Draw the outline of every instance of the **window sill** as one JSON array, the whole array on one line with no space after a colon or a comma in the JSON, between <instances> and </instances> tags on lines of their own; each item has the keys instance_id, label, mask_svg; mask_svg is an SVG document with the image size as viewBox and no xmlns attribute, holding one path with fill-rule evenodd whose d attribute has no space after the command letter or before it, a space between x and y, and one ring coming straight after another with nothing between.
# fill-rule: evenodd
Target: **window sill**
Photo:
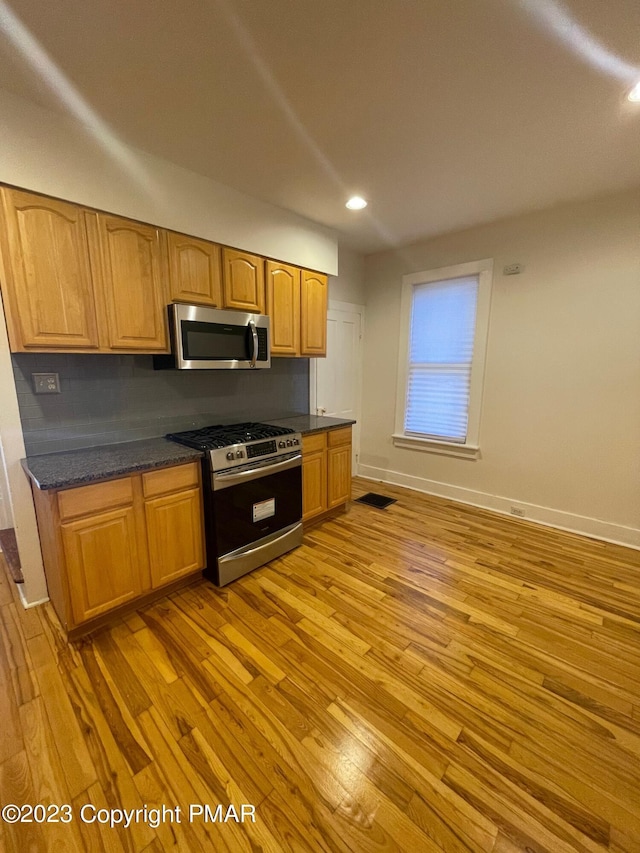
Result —
<instances>
[{"instance_id":1,"label":"window sill","mask_svg":"<svg viewBox=\"0 0 640 853\"><path fill-rule=\"evenodd\" d=\"M480 456L480 450L479 446L473 445L464 445L452 442L439 441L425 438L420 438L398 434L393 434L392 438L395 446L403 449L409 449L466 459L477 460Z\"/></svg>"}]
</instances>

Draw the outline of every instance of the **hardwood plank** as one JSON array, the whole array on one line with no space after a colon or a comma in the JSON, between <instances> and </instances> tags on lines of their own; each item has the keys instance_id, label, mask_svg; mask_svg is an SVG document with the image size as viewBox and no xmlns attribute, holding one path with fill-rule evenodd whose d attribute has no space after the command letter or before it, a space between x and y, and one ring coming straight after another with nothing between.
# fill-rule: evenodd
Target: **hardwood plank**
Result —
<instances>
[{"instance_id":1,"label":"hardwood plank","mask_svg":"<svg viewBox=\"0 0 640 853\"><path fill-rule=\"evenodd\" d=\"M383 512L359 504L305 532L304 546L220 590L202 580L114 622L76 645L69 645L50 606L23 612L12 586L0 580L0 780L2 799L71 801L77 813L84 802L108 809L181 805L184 815L190 802L254 804L256 823L166 823L154 829L141 821L128 828L76 823L73 828L0 825L0 850L62 849L120 853L191 851L416 851L495 853L631 853L640 849L640 555L635 551L528 524L385 484L396 503ZM371 490L367 482L354 480L354 495Z\"/></svg>"},{"instance_id":2,"label":"hardwood plank","mask_svg":"<svg viewBox=\"0 0 640 853\"><path fill-rule=\"evenodd\" d=\"M69 683L63 680L54 665L50 664L36 671L47 719L47 724L51 729L65 777L70 797L74 797L94 783L96 779L94 764L86 746L76 713L80 711L74 696L69 694Z\"/></svg>"},{"instance_id":3,"label":"hardwood plank","mask_svg":"<svg viewBox=\"0 0 640 853\"><path fill-rule=\"evenodd\" d=\"M134 775L150 763L151 759L147 753L144 745L140 743L140 737L139 732L135 731L131 720L127 720L99 666L95 654L94 647L83 643L82 650L82 658L95 698L110 729L115 742Z\"/></svg>"},{"instance_id":4,"label":"hardwood plank","mask_svg":"<svg viewBox=\"0 0 640 853\"><path fill-rule=\"evenodd\" d=\"M130 767L112 733L112 729L105 717L99 702L93 691L92 684L88 674L83 668L79 667L72 675L71 685L77 715L83 721L82 730L87 749L90 755L98 785L89 786L102 800L97 807L110 809L123 808L142 808L143 804L136 789ZM115 828L122 846L127 852L142 850L153 838L153 831L144 822L134 822L127 830L120 824ZM103 842L112 829L104 826L102 834Z\"/></svg>"},{"instance_id":5,"label":"hardwood plank","mask_svg":"<svg viewBox=\"0 0 640 853\"><path fill-rule=\"evenodd\" d=\"M83 849L89 853L122 853L125 849L121 843L117 832L105 832L103 827L99 824L94 822L90 823L79 819L77 822L83 845ZM79 815L83 807L89 804L104 808L105 802L99 784L95 783L92 787L81 793L71 804L74 810L74 816Z\"/></svg>"},{"instance_id":6,"label":"hardwood plank","mask_svg":"<svg viewBox=\"0 0 640 853\"><path fill-rule=\"evenodd\" d=\"M46 716L42 700L38 697L20 708L20 717L25 738L26 753L33 781L33 803L64 805L70 801L61 762L52 739L51 729L46 725ZM79 827L82 822L75 819L68 823L51 823L46 826L47 843L52 847L81 853L86 848Z\"/></svg>"},{"instance_id":7,"label":"hardwood plank","mask_svg":"<svg viewBox=\"0 0 640 853\"><path fill-rule=\"evenodd\" d=\"M10 804L20 807L26 804L33 804L37 802L27 755L23 749L0 763L0 789L3 805ZM46 849L45 828L36 822L21 822L11 823L4 821L3 826L8 853L23 853L23 851L37 851Z\"/></svg>"}]
</instances>

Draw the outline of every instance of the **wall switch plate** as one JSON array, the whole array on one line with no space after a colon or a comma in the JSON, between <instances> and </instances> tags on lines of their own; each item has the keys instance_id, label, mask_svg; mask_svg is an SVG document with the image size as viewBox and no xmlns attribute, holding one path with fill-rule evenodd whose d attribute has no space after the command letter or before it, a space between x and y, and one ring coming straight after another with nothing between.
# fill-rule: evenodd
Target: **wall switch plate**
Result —
<instances>
[{"instance_id":1,"label":"wall switch plate","mask_svg":"<svg viewBox=\"0 0 640 853\"><path fill-rule=\"evenodd\" d=\"M54 394L61 393L59 377L58 373L32 373L32 377L35 394Z\"/></svg>"}]
</instances>

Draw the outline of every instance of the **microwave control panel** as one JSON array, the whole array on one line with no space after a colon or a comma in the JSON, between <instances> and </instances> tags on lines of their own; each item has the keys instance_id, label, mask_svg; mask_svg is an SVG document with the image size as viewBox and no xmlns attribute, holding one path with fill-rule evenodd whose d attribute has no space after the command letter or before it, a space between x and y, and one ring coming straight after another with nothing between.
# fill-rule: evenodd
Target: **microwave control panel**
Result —
<instances>
[{"instance_id":1,"label":"microwave control panel","mask_svg":"<svg viewBox=\"0 0 640 853\"><path fill-rule=\"evenodd\" d=\"M257 361L266 361L268 356L267 353L267 328L257 328L258 348Z\"/></svg>"}]
</instances>

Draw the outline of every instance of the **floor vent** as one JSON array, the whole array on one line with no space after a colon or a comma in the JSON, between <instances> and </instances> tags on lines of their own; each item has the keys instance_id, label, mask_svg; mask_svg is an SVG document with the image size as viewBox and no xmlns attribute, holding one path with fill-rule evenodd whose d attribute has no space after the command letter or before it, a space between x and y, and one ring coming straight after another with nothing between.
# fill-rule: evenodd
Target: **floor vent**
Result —
<instances>
[{"instance_id":1,"label":"floor vent","mask_svg":"<svg viewBox=\"0 0 640 853\"><path fill-rule=\"evenodd\" d=\"M396 502L396 499L391 498L375 493L368 493L356 499L356 501L378 508L383 509L391 504Z\"/></svg>"},{"instance_id":2,"label":"floor vent","mask_svg":"<svg viewBox=\"0 0 640 853\"><path fill-rule=\"evenodd\" d=\"M5 560L11 576L15 583L24 583L24 579L21 568L14 529L12 528L0 530L0 548L4 554Z\"/></svg>"}]
</instances>

